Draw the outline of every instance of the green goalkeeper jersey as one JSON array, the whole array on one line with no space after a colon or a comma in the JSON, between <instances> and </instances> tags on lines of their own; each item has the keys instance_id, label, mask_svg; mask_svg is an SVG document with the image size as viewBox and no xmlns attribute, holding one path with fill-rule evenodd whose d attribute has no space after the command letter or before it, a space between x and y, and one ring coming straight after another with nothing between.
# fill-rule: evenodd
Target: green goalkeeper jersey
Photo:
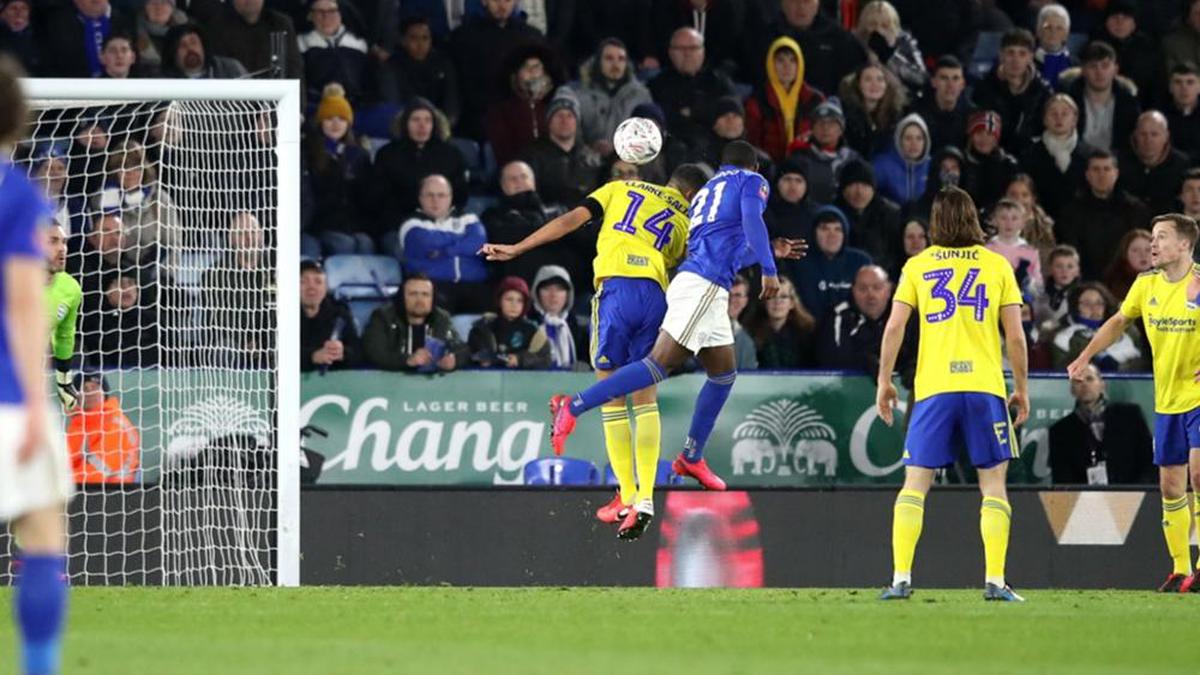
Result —
<instances>
[{"instance_id":1,"label":"green goalkeeper jersey","mask_svg":"<svg viewBox=\"0 0 1200 675\"><path fill-rule=\"evenodd\" d=\"M53 358L64 361L70 360L74 354L78 314L81 302L82 292L79 283L65 272L58 272L52 278L46 292L47 310L50 322L50 341Z\"/></svg>"}]
</instances>

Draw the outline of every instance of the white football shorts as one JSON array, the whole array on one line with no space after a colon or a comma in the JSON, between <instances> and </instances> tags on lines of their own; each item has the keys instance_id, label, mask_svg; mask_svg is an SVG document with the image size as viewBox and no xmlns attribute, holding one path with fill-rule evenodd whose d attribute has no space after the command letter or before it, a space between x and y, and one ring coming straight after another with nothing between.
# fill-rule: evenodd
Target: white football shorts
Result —
<instances>
[{"instance_id":1,"label":"white football shorts","mask_svg":"<svg viewBox=\"0 0 1200 675\"><path fill-rule=\"evenodd\" d=\"M25 430L25 413L22 407L10 405L0 405L0 521L6 521L43 508L65 504L75 491L63 431L57 414L49 414L47 435L50 443L27 462L18 465L17 454Z\"/></svg>"},{"instance_id":2,"label":"white football shorts","mask_svg":"<svg viewBox=\"0 0 1200 675\"><path fill-rule=\"evenodd\" d=\"M727 290L694 273L685 271L678 274L669 284L666 294L667 308L662 327L673 339L691 352L696 353L705 348L730 345L734 342L731 319L728 315L729 294Z\"/></svg>"}]
</instances>

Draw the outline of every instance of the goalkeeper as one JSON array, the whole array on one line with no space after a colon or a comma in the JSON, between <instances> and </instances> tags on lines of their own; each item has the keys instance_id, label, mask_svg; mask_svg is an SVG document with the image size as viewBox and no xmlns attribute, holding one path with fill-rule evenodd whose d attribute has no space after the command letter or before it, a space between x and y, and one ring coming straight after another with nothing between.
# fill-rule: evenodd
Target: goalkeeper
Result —
<instances>
[{"instance_id":1,"label":"goalkeeper","mask_svg":"<svg viewBox=\"0 0 1200 675\"><path fill-rule=\"evenodd\" d=\"M75 348L78 315L82 297L81 285L65 271L67 252L66 235L61 225L51 221L46 227L47 273L47 284L46 299L50 330L50 344L55 368L56 392L65 412L70 412L78 406L79 394L72 379L71 364Z\"/></svg>"}]
</instances>

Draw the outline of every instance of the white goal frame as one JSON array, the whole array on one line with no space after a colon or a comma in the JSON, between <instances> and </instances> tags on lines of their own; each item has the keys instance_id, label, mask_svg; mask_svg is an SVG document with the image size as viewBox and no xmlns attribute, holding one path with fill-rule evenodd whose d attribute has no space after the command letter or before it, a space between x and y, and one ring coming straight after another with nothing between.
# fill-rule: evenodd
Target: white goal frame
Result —
<instances>
[{"instance_id":1,"label":"white goal frame","mask_svg":"<svg viewBox=\"0 0 1200 675\"><path fill-rule=\"evenodd\" d=\"M53 79L30 78L22 82L27 99L83 103L168 101L173 100L271 101L277 105L276 151L277 155L277 225L275 235L276 257L276 416L277 564L276 583L279 587L300 585L299 386L299 347L300 171L300 85L298 80L82 79Z\"/></svg>"}]
</instances>

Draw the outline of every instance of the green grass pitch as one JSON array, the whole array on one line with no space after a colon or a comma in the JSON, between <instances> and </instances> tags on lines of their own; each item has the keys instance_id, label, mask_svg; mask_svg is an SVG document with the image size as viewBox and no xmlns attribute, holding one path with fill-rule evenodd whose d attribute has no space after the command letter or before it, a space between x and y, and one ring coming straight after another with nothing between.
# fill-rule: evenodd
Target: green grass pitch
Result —
<instances>
[{"instance_id":1,"label":"green grass pitch","mask_svg":"<svg viewBox=\"0 0 1200 675\"><path fill-rule=\"evenodd\" d=\"M1195 623L1200 614L1200 597L1135 592L1029 591L1026 605L983 603L979 591L920 591L907 603L880 603L874 590L674 590L636 589L328 588L286 589L75 588L72 597L63 673L263 674L354 673L464 673L651 675L727 673L998 673L1197 673ZM15 640L8 612L0 622L0 673L13 672ZM0 606L10 607L11 590L1 589Z\"/></svg>"}]
</instances>

